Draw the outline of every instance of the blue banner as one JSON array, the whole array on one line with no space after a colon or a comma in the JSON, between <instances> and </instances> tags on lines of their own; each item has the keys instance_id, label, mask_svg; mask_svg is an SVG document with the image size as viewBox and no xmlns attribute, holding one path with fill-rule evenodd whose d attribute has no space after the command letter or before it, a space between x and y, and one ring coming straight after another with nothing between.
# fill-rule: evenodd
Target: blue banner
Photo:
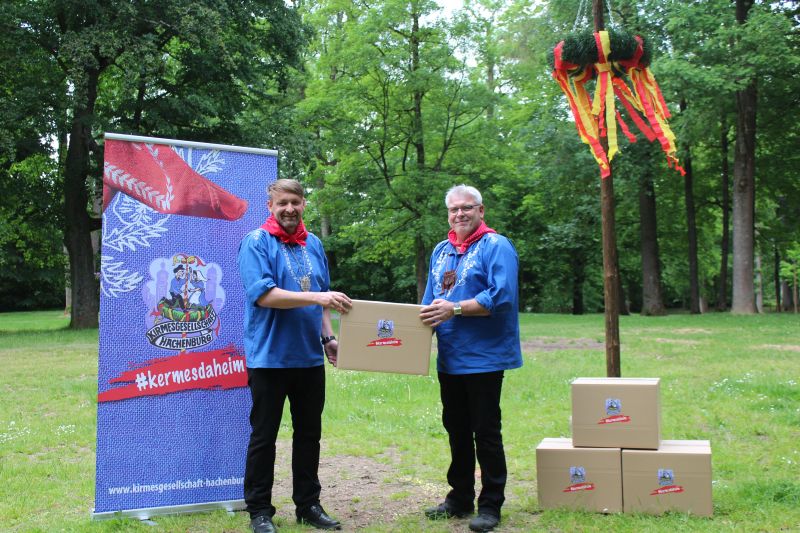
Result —
<instances>
[{"instance_id":1,"label":"blue banner","mask_svg":"<svg viewBox=\"0 0 800 533\"><path fill-rule=\"evenodd\" d=\"M142 517L193 509L241 507L245 456L250 428L248 420L250 405L242 337L244 296L236 259L240 238L267 219L266 186L277 178L277 153L265 150L107 134L105 144L99 349L95 518L118 514Z\"/></svg>"}]
</instances>

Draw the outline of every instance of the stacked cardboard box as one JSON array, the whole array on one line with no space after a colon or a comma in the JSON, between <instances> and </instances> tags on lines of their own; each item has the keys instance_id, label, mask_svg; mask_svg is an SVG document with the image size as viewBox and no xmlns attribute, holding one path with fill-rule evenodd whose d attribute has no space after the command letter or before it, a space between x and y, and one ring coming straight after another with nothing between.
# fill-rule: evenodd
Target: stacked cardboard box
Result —
<instances>
[{"instance_id":1,"label":"stacked cardboard box","mask_svg":"<svg viewBox=\"0 0 800 533\"><path fill-rule=\"evenodd\" d=\"M656 378L578 378L572 382L572 438L544 439L537 448L537 470L539 501L541 508L560 508L604 512L638 512L658 514L668 511L688 512L699 516L710 516L713 512L711 494L711 449L708 441L660 440L660 380Z\"/></svg>"}]
</instances>

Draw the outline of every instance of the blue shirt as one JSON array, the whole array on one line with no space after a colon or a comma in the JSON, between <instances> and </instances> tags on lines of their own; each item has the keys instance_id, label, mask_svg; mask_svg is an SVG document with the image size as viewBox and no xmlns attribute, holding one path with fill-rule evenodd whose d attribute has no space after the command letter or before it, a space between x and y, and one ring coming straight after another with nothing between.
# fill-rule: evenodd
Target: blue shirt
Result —
<instances>
[{"instance_id":1,"label":"blue shirt","mask_svg":"<svg viewBox=\"0 0 800 533\"><path fill-rule=\"evenodd\" d=\"M322 308L319 304L291 309L279 309L260 307L256 302L260 296L275 287L291 291L301 291L300 280L305 275L310 275L310 291L317 292L328 291L330 282L327 260L320 240L314 234L308 233L305 247L281 243L278 238L259 228L246 235L240 243L238 258L239 268L245 291L244 344L247 368L306 368L322 365L324 361L320 339L322 324Z\"/></svg>"},{"instance_id":2,"label":"blue shirt","mask_svg":"<svg viewBox=\"0 0 800 533\"><path fill-rule=\"evenodd\" d=\"M459 254L454 246L447 240L439 243L432 253L426 289L422 303L427 306L435 299L444 299L455 302L475 299L490 312L490 316L456 316L435 327L438 347L437 369L441 372L451 374L468 374L512 369L522 366L518 314L518 257L515 248L506 237L490 232L471 245L464 254ZM444 273L449 270L456 270L455 286L446 290L441 286Z\"/></svg>"}]
</instances>

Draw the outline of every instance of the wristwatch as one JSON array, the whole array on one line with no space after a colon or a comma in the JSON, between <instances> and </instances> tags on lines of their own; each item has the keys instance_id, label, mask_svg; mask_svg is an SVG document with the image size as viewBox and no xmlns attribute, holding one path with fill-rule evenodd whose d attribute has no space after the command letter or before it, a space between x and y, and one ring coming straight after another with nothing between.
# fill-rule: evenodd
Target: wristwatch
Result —
<instances>
[{"instance_id":1,"label":"wristwatch","mask_svg":"<svg viewBox=\"0 0 800 533\"><path fill-rule=\"evenodd\" d=\"M333 335L329 336L322 336L321 339L321 344L324 345L330 342L331 341L336 339L337 338Z\"/></svg>"},{"instance_id":2,"label":"wristwatch","mask_svg":"<svg viewBox=\"0 0 800 533\"><path fill-rule=\"evenodd\" d=\"M454 316L461 316L462 314L462 309L459 301L454 304L453 310Z\"/></svg>"}]
</instances>

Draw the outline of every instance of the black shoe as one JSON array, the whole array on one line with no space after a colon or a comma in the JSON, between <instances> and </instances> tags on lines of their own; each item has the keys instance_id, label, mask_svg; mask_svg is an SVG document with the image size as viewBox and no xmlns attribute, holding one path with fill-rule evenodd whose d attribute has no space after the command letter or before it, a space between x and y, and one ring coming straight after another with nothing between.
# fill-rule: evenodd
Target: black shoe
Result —
<instances>
[{"instance_id":1,"label":"black shoe","mask_svg":"<svg viewBox=\"0 0 800 533\"><path fill-rule=\"evenodd\" d=\"M277 529L269 516L262 515L252 519L250 523L250 527L254 533L277 533Z\"/></svg>"},{"instance_id":2,"label":"black shoe","mask_svg":"<svg viewBox=\"0 0 800 533\"><path fill-rule=\"evenodd\" d=\"M318 529L329 530L341 530L341 526L340 522L330 517L318 503L310 507L305 511L296 513L298 523L303 524L310 525Z\"/></svg>"},{"instance_id":3,"label":"black shoe","mask_svg":"<svg viewBox=\"0 0 800 533\"><path fill-rule=\"evenodd\" d=\"M474 510L468 509L458 509L446 501L445 502L435 507L429 508L424 511L427 518L432 520L447 519L455 517L458 518L464 518L472 514Z\"/></svg>"},{"instance_id":4,"label":"black shoe","mask_svg":"<svg viewBox=\"0 0 800 533\"><path fill-rule=\"evenodd\" d=\"M491 532L499 523L499 517L485 513L480 513L469 522L469 529L476 532Z\"/></svg>"}]
</instances>

